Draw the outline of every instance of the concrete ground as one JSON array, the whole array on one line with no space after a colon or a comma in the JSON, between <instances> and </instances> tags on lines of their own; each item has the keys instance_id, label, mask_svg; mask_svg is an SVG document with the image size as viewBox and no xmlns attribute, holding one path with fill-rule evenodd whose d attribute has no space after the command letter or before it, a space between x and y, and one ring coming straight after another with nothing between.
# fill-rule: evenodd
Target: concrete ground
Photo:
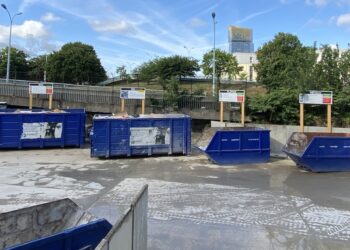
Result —
<instances>
[{"instance_id":1,"label":"concrete ground","mask_svg":"<svg viewBox=\"0 0 350 250\"><path fill-rule=\"evenodd\" d=\"M291 161L284 159L272 159L270 163L264 164L221 167L210 163L204 155L196 154L190 156L100 160L90 158L88 149L51 149L43 150L2 151L0 161L0 212L10 211L15 209L61 198L69 197L86 209L92 206L106 193L122 182L126 191L131 190L138 183L149 183L149 241L149 249L335 249L350 249L350 173L329 173L317 174L298 169Z\"/></svg>"}]
</instances>

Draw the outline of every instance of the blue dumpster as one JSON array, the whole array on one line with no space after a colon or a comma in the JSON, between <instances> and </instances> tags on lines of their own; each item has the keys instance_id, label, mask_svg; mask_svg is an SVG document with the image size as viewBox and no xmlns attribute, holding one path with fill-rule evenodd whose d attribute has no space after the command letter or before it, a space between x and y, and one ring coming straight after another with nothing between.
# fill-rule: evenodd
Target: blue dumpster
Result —
<instances>
[{"instance_id":1,"label":"blue dumpster","mask_svg":"<svg viewBox=\"0 0 350 250\"><path fill-rule=\"evenodd\" d=\"M19 245L8 248L6 249L10 250L67 250L90 249L94 249L100 242L108 233L113 226L106 220L104 219L100 219L95 221L69 229L62 231L64 232L59 233L46 237L35 240Z\"/></svg>"},{"instance_id":2,"label":"blue dumpster","mask_svg":"<svg viewBox=\"0 0 350 250\"><path fill-rule=\"evenodd\" d=\"M59 147L80 147L84 144L85 132L85 109L68 109L56 111L52 111L40 109L31 111L29 110L22 110L6 109L4 110L0 110L0 149L7 149L36 148Z\"/></svg>"},{"instance_id":3,"label":"blue dumpster","mask_svg":"<svg viewBox=\"0 0 350 250\"><path fill-rule=\"evenodd\" d=\"M93 128L91 134L91 156L96 157L131 156L169 154L181 154L185 155L191 153L191 119L188 115L170 114L165 115L143 115L139 117L130 117L126 118L109 116L95 116L93 120Z\"/></svg>"},{"instance_id":4,"label":"blue dumpster","mask_svg":"<svg viewBox=\"0 0 350 250\"><path fill-rule=\"evenodd\" d=\"M298 165L314 172L331 172L350 171L350 134L342 133L299 133L297 132L292 134L285 145L282 150Z\"/></svg>"},{"instance_id":5,"label":"blue dumpster","mask_svg":"<svg viewBox=\"0 0 350 250\"><path fill-rule=\"evenodd\" d=\"M219 165L232 164L260 163L269 161L270 157L270 132L271 131L259 128L249 128L247 127L243 128L225 128L215 129L215 132L209 143L206 147L197 147L208 156L210 160Z\"/></svg>"}]
</instances>

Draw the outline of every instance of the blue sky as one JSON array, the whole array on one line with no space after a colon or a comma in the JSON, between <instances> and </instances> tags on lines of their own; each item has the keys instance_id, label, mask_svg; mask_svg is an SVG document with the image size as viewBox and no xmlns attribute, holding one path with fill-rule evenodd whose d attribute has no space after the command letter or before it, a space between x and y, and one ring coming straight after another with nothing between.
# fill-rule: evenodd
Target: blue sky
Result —
<instances>
[{"instance_id":1,"label":"blue sky","mask_svg":"<svg viewBox=\"0 0 350 250\"><path fill-rule=\"evenodd\" d=\"M227 26L234 25L252 28L254 33L254 43L256 49L273 38L276 33L285 32L296 34L303 44L312 46L315 40L319 44L334 44L338 43L341 48L347 48L350 41L350 0L274 0L270 1L256 0L247 0L243 1L233 0L179 0L175 1L157 0L58 0L2 0L12 14L21 11L22 15L16 17L14 21L12 45L25 51L32 56L58 50L64 43L78 41L93 45L109 76L115 75L115 67L122 65L126 65L129 71L143 62L156 57L175 54L188 55L200 59L205 52L211 49L213 42L213 24L211 14L215 10L217 23L216 30L216 42L221 49L228 49L227 38ZM6 11L0 8L0 47L7 46L8 38L9 19Z\"/></svg>"}]
</instances>

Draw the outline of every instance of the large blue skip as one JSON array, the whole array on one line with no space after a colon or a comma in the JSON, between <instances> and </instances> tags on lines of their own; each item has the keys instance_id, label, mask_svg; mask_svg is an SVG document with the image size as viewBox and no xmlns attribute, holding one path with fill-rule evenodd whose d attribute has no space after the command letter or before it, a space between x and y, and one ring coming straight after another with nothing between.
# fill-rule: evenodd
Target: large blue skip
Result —
<instances>
[{"instance_id":1,"label":"large blue skip","mask_svg":"<svg viewBox=\"0 0 350 250\"><path fill-rule=\"evenodd\" d=\"M211 161L219 165L238 164L261 163L268 162L270 158L270 131L265 129L245 127L243 128L223 128L215 129L214 134L206 147L197 147L208 156Z\"/></svg>"},{"instance_id":2,"label":"large blue skip","mask_svg":"<svg viewBox=\"0 0 350 250\"><path fill-rule=\"evenodd\" d=\"M304 133L296 132L291 135L286 144L282 149L297 165L305 168L313 172L333 172L350 171L350 134L342 133L309 133L311 132Z\"/></svg>"}]
</instances>

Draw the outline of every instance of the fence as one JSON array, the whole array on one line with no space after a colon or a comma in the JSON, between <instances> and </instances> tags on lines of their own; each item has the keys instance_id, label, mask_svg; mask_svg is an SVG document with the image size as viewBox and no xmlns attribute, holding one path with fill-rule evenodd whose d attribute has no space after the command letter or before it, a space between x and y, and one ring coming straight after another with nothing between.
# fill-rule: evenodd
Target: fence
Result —
<instances>
[{"instance_id":1,"label":"fence","mask_svg":"<svg viewBox=\"0 0 350 250\"><path fill-rule=\"evenodd\" d=\"M120 106L120 91L119 87L95 86L88 86L76 85L61 83L54 83L54 89L53 100L57 101L61 103L65 102L72 103L81 103L81 107L85 104L115 105ZM147 90L146 95L146 105L152 107L163 109L169 107L174 107L181 110L184 109L196 110L201 109L216 111L219 109L218 103L216 98L204 96L183 96L176 101L169 101L164 98L164 92L161 90ZM28 98L28 86L31 81L13 80L7 84L4 79L0 79L0 96ZM127 100L128 104L132 106L137 106L141 105L140 101L136 100ZM39 94L38 99L47 99L47 96ZM16 105L14 102L10 104Z\"/></svg>"},{"instance_id":2,"label":"fence","mask_svg":"<svg viewBox=\"0 0 350 250\"><path fill-rule=\"evenodd\" d=\"M127 250L147 250L147 221L148 199L148 185L144 185L139 193L131 204L130 208L126 210L123 217L115 224L111 230L107 235L100 243L96 248L98 250L120 249Z\"/></svg>"}]
</instances>

